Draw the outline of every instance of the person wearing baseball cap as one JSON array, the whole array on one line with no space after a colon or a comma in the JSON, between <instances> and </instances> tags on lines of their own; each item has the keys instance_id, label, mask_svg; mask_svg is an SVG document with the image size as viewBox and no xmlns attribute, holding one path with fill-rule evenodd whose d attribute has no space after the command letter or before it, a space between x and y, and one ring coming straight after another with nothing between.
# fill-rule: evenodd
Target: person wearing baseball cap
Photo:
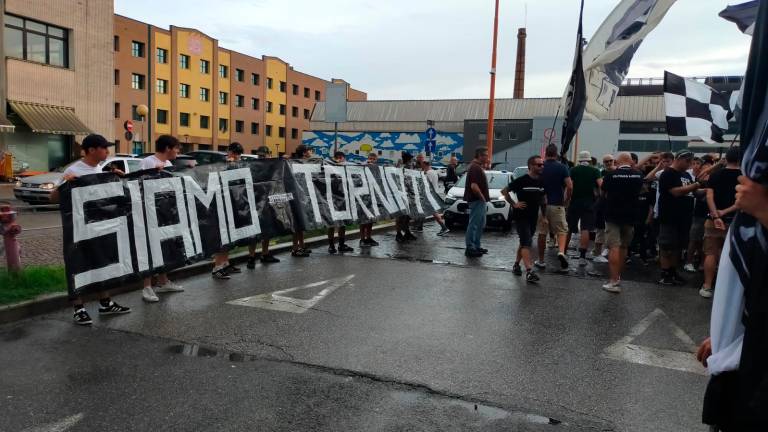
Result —
<instances>
[{"instance_id":1,"label":"person wearing baseball cap","mask_svg":"<svg viewBox=\"0 0 768 432\"><path fill-rule=\"evenodd\" d=\"M81 144L83 158L67 166L63 174L64 181L70 181L79 177L92 174L99 174L103 172L101 164L109 157L109 148L115 144L108 141L102 135L92 134L85 137ZM122 314L130 312L130 308L119 305L111 299L109 292L103 291L100 298L98 311L101 316L105 315ZM84 301L81 297L71 298L74 309L74 313L73 318L75 323L79 325L88 325L92 324L92 320L84 305ZM118 170L112 170L117 174L122 175L122 172Z\"/></svg>"},{"instance_id":2,"label":"person wearing baseball cap","mask_svg":"<svg viewBox=\"0 0 768 432\"><path fill-rule=\"evenodd\" d=\"M658 284L667 285L683 285L686 281L677 274L677 269L680 259L681 251L688 246L694 207L694 197L693 193L702 186L694 180L688 171L692 164L694 157L694 153L687 149L682 149L675 154L675 158L671 166L663 171L659 178L659 187L658 216L660 227L658 239L660 251L661 277Z\"/></svg>"},{"instance_id":3,"label":"person wearing baseball cap","mask_svg":"<svg viewBox=\"0 0 768 432\"><path fill-rule=\"evenodd\" d=\"M578 156L578 165L571 169L570 176L573 182L573 191L571 203L568 209L567 216L569 235L566 244L570 243L570 236L580 232L579 245L579 266L583 267L587 265L586 255L590 241L590 233L596 231L595 205L598 192L602 182L599 170L591 165L591 155L589 151L581 151Z\"/></svg>"},{"instance_id":4,"label":"person wearing baseball cap","mask_svg":"<svg viewBox=\"0 0 768 432\"><path fill-rule=\"evenodd\" d=\"M212 272L213 279L228 280L231 278L231 274L237 274L241 273L241 269L230 263L229 258L229 249L223 246L222 250L214 255L214 266ZM238 142L232 142L227 149L227 161L230 166L237 169L237 163L243 159L241 157L244 152L242 145Z\"/></svg>"}]
</instances>

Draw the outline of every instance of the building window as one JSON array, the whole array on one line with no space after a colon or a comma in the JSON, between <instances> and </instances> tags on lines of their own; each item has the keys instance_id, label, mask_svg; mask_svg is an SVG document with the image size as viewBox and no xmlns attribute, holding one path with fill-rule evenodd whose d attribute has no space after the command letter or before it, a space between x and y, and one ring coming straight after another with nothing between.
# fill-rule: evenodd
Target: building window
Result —
<instances>
[{"instance_id":1,"label":"building window","mask_svg":"<svg viewBox=\"0 0 768 432\"><path fill-rule=\"evenodd\" d=\"M145 44L141 42L136 41L132 41L131 46L131 53L132 57L136 57L143 58L144 54Z\"/></svg>"},{"instance_id":2,"label":"building window","mask_svg":"<svg viewBox=\"0 0 768 432\"><path fill-rule=\"evenodd\" d=\"M235 132L238 133L243 133L244 131L244 121L240 120L236 120L235 123Z\"/></svg>"},{"instance_id":3,"label":"building window","mask_svg":"<svg viewBox=\"0 0 768 432\"><path fill-rule=\"evenodd\" d=\"M115 69L114 72L114 85L120 85L120 71L119 69Z\"/></svg>"},{"instance_id":4,"label":"building window","mask_svg":"<svg viewBox=\"0 0 768 432\"><path fill-rule=\"evenodd\" d=\"M157 112L157 123L160 124L167 124L168 122L168 110L158 109Z\"/></svg>"},{"instance_id":5,"label":"building window","mask_svg":"<svg viewBox=\"0 0 768 432\"><path fill-rule=\"evenodd\" d=\"M132 105L132 120L135 121L142 121L142 116L140 116L137 109L139 107L136 105Z\"/></svg>"},{"instance_id":6,"label":"building window","mask_svg":"<svg viewBox=\"0 0 768 432\"><path fill-rule=\"evenodd\" d=\"M304 113L304 119L310 119L310 110L308 109L304 109L303 115Z\"/></svg>"},{"instance_id":7,"label":"building window","mask_svg":"<svg viewBox=\"0 0 768 432\"><path fill-rule=\"evenodd\" d=\"M190 123L190 113L180 112L180 119L179 123L181 127L189 127Z\"/></svg>"},{"instance_id":8,"label":"building window","mask_svg":"<svg viewBox=\"0 0 768 432\"><path fill-rule=\"evenodd\" d=\"M228 102L228 93L226 92L221 92L220 90L219 95L219 104L224 105L226 105Z\"/></svg>"},{"instance_id":9,"label":"building window","mask_svg":"<svg viewBox=\"0 0 768 432\"><path fill-rule=\"evenodd\" d=\"M222 118L220 118L219 121L219 131L222 132L227 132L228 130L228 119Z\"/></svg>"},{"instance_id":10,"label":"building window","mask_svg":"<svg viewBox=\"0 0 768 432\"><path fill-rule=\"evenodd\" d=\"M131 85L133 89L142 90L144 90L145 86L145 76L143 75L133 73L131 79L132 77Z\"/></svg>"},{"instance_id":11,"label":"building window","mask_svg":"<svg viewBox=\"0 0 768 432\"><path fill-rule=\"evenodd\" d=\"M259 123L253 122L251 124L251 134L254 135L258 135L259 133Z\"/></svg>"},{"instance_id":12,"label":"building window","mask_svg":"<svg viewBox=\"0 0 768 432\"><path fill-rule=\"evenodd\" d=\"M201 58L200 63L200 73L205 74L209 74L210 72L210 62L207 60L202 60Z\"/></svg>"},{"instance_id":13,"label":"building window","mask_svg":"<svg viewBox=\"0 0 768 432\"><path fill-rule=\"evenodd\" d=\"M5 15L4 44L5 56L12 57L55 66L68 67L69 54L68 49L68 30L12 15Z\"/></svg>"},{"instance_id":14,"label":"building window","mask_svg":"<svg viewBox=\"0 0 768 432\"><path fill-rule=\"evenodd\" d=\"M286 86L287 86L286 82L280 81L279 86L279 91L285 93L286 91Z\"/></svg>"},{"instance_id":15,"label":"building window","mask_svg":"<svg viewBox=\"0 0 768 432\"><path fill-rule=\"evenodd\" d=\"M180 54L179 61L179 67L182 69L189 69L190 65L190 58L189 56L184 54Z\"/></svg>"},{"instance_id":16,"label":"building window","mask_svg":"<svg viewBox=\"0 0 768 432\"><path fill-rule=\"evenodd\" d=\"M257 110L259 109L260 101L258 98L252 98L251 101L251 105L253 110Z\"/></svg>"},{"instance_id":17,"label":"building window","mask_svg":"<svg viewBox=\"0 0 768 432\"><path fill-rule=\"evenodd\" d=\"M244 77L245 73L244 70L240 69L236 69L236 76L235 74L236 81L240 82L244 82Z\"/></svg>"},{"instance_id":18,"label":"building window","mask_svg":"<svg viewBox=\"0 0 768 432\"><path fill-rule=\"evenodd\" d=\"M115 52L119 52L120 40L119 36L118 35L114 35L113 40L113 49Z\"/></svg>"},{"instance_id":19,"label":"building window","mask_svg":"<svg viewBox=\"0 0 768 432\"><path fill-rule=\"evenodd\" d=\"M200 88L199 97L200 101L207 102L210 100L210 90L206 88Z\"/></svg>"},{"instance_id":20,"label":"building window","mask_svg":"<svg viewBox=\"0 0 768 432\"><path fill-rule=\"evenodd\" d=\"M286 113L286 105L282 104L280 104L279 107L279 114L281 115L285 115Z\"/></svg>"},{"instance_id":21,"label":"building window","mask_svg":"<svg viewBox=\"0 0 768 432\"><path fill-rule=\"evenodd\" d=\"M285 127L279 127L278 130L278 137L280 138L284 138L285 136Z\"/></svg>"},{"instance_id":22,"label":"building window","mask_svg":"<svg viewBox=\"0 0 768 432\"><path fill-rule=\"evenodd\" d=\"M294 95L298 95L299 93L299 86L295 84L293 84L292 87L292 94Z\"/></svg>"},{"instance_id":23,"label":"building window","mask_svg":"<svg viewBox=\"0 0 768 432\"><path fill-rule=\"evenodd\" d=\"M310 89L308 87L304 87L303 94L305 98L309 98L310 96Z\"/></svg>"},{"instance_id":24,"label":"building window","mask_svg":"<svg viewBox=\"0 0 768 432\"><path fill-rule=\"evenodd\" d=\"M219 77L222 78L227 78L228 74L228 66L224 65L219 65Z\"/></svg>"},{"instance_id":25,"label":"building window","mask_svg":"<svg viewBox=\"0 0 768 432\"><path fill-rule=\"evenodd\" d=\"M242 95L236 95L236 107L244 107L244 96Z\"/></svg>"},{"instance_id":26,"label":"building window","mask_svg":"<svg viewBox=\"0 0 768 432\"><path fill-rule=\"evenodd\" d=\"M298 117L299 108L294 106L293 108L292 106L292 117Z\"/></svg>"},{"instance_id":27,"label":"building window","mask_svg":"<svg viewBox=\"0 0 768 432\"><path fill-rule=\"evenodd\" d=\"M179 91L181 99L182 98L188 98L190 97L189 92L190 94L190 85L181 83L179 86Z\"/></svg>"},{"instance_id":28,"label":"building window","mask_svg":"<svg viewBox=\"0 0 768 432\"><path fill-rule=\"evenodd\" d=\"M168 52L166 49L160 48L156 48L156 53L157 63L162 64L166 64L167 62Z\"/></svg>"},{"instance_id":29,"label":"building window","mask_svg":"<svg viewBox=\"0 0 768 432\"><path fill-rule=\"evenodd\" d=\"M293 139L297 139L298 137L298 129L294 128L292 128L291 131L291 138Z\"/></svg>"},{"instance_id":30,"label":"building window","mask_svg":"<svg viewBox=\"0 0 768 432\"><path fill-rule=\"evenodd\" d=\"M157 79L156 88L157 86L157 93L162 94L167 94L168 90L168 81L163 79Z\"/></svg>"},{"instance_id":31,"label":"building window","mask_svg":"<svg viewBox=\"0 0 768 432\"><path fill-rule=\"evenodd\" d=\"M273 79L269 77L267 79L267 87L268 89L272 89L273 87Z\"/></svg>"},{"instance_id":32,"label":"building window","mask_svg":"<svg viewBox=\"0 0 768 432\"><path fill-rule=\"evenodd\" d=\"M200 128L203 129L209 129L209 116L200 115Z\"/></svg>"},{"instance_id":33,"label":"building window","mask_svg":"<svg viewBox=\"0 0 768 432\"><path fill-rule=\"evenodd\" d=\"M260 81L260 75L255 73L252 73L251 76L251 81L252 85L259 85Z\"/></svg>"},{"instance_id":34,"label":"building window","mask_svg":"<svg viewBox=\"0 0 768 432\"><path fill-rule=\"evenodd\" d=\"M114 118L119 119L120 117L120 103L114 103Z\"/></svg>"},{"instance_id":35,"label":"building window","mask_svg":"<svg viewBox=\"0 0 768 432\"><path fill-rule=\"evenodd\" d=\"M315 99L316 101L320 101L321 99L321 92L317 90L315 92Z\"/></svg>"},{"instance_id":36,"label":"building window","mask_svg":"<svg viewBox=\"0 0 768 432\"><path fill-rule=\"evenodd\" d=\"M272 135L272 125L266 125L265 128L265 133L266 135L271 137Z\"/></svg>"},{"instance_id":37,"label":"building window","mask_svg":"<svg viewBox=\"0 0 768 432\"><path fill-rule=\"evenodd\" d=\"M266 108L266 112L271 113L272 113L273 109L273 103L271 101L267 101Z\"/></svg>"}]
</instances>

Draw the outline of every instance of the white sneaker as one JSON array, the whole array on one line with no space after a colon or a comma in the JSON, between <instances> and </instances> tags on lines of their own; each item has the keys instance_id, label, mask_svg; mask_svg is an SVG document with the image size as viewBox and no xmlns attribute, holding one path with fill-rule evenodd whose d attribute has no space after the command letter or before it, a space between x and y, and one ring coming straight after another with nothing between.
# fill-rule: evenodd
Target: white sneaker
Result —
<instances>
[{"instance_id":1,"label":"white sneaker","mask_svg":"<svg viewBox=\"0 0 768 432\"><path fill-rule=\"evenodd\" d=\"M620 287L619 282L610 282L609 280L609 282L603 285L602 287L605 291L613 293L618 293L622 292Z\"/></svg>"},{"instance_id":2,"label":"white sneaker","mask_svg":"<svg viewBox=\"0 0 768 432\"><path fill-rule=\"evenodd\" d=\"M152 287L145 287L142 291L142 297L145 301L150 302L158 302L159 300L158 296L155 293Z\"/></svg>"},{"instance_id":3,"label":"white sneaker","mask_svg":"<svg viewBox=\"0 0 768 432\"><path fill-rule=\"evenodd\" d=\"M601 256L603 257L607 257L609 253L609 249L607 248L606 248L601 252Z\"/></svg>"},{"instance_id":4,"label":"white sneaker","mask_svg":"<svg viewBox=\"0 0 768 432\"><path fill-rule=\"evenodd\" d=\"M700 296L704 298L712 298L713 294L713 290L712 288L708 288L702 287L699 291Z\"/></svg>"},{"instance_id":5,"label":"white sneaker","mask_svg":"<svg viewBox=\"0 0 768 432\"><path fill-rule=\"evenodd\" d=\"M684 266L683 270L690 273L696 273L697 271L693 264L692 264L689 263Z\"/></svg>"},{"instance_id":6,"label":"white sneaker","mask_svg":"<svg viewBox=\"0 0 768 432\"><path fill-rule=\"evenodd\" d=\"M534 263L535 266L540 269L545 269L546 267L546 263L541 261L536 260Z\"/></svg>"},{"instance_id":7,"label":"white sneaker","mask_svg":"<svg viewBox=\"0 0 768 432\"><path fill-rule=\"evenodd\" d=\"M578 265L581 267L586 267L588 263L587 259L585 258L580 258L579 261Z\"/></svg>"},{"instance_id":8,"label":"white sneaker","mask_svg":"<svg viewBox=\"0 0 768 432\"><path fill-rule=\"evenodd\" d=\"M598 263L608 263L609 261L607 258L601 255L594 258L593 262Z\"/></svg>"},{"instance_id":9,"label":"white sneaker","mask_svg":"<svg viewBox=\"0 0 768 432\"><path fill-rule=\"evenodd\" d=\"M592 251L589 251L586 255L586 259L590 261L594 260L595 257Z\"/></svg>"},{"instance_id":10,"label":"white sneaker","mask_svg":"<svg viewBox=\"0 0 768 432\"><path fill-rule=\"evenodd\" d=\"M184 287L169 280L168 282L162 285L152 287L156 293L179 292L184 292Z\"/></svg>"}]
</instances>

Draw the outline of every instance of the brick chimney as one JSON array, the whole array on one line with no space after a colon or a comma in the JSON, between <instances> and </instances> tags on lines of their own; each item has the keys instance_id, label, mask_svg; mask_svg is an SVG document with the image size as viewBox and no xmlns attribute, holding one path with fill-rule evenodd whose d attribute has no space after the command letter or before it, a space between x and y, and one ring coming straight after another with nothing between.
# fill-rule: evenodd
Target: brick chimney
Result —
<instances>
[{"instance_id":1,"label":"brick chimney","mask_svg":"<svg viewBox=\"0 0 768 432\"><path fill-rule=\"evenodd\" d=\"M519 28L517 36L518 40L516 62L515 77L513 99L524 99L525 70L526 50L526 28Z\"/></svg>"}]
</instances>

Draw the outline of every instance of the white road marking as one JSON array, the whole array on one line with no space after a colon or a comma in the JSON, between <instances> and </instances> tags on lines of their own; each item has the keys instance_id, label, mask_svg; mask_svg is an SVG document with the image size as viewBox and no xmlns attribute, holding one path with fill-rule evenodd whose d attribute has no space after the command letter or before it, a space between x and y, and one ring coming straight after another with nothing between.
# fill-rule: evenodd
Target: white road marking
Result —
<instances>
[{"instance_id":1,"label":"white road marking","mask_svg":"<svg viewBox=\"0 0 768 432\"><path fill-rule=\"evenodd\" d=\"M629 334L603 350L602 357L615 360L699 374L706 375L706 370L696 359L694 354L697 348L693 340L660 309L656 309L630 330ZM646 331L660 317L666 317L675 336L684 343L688 351L684 352L636 345L631 342Z\"/></svg>"},{"instance_id":2,"label":"white road marking","mask_svg":"<svg viewBox=\"0 0 768 432\"><path fill-rule=\"evenodd\" d=\"M44 425L23 430L22 432L64 432L72 427L82 420L84 416L82 413L81 413L65 418L57 422L51 423Z\"/></svg>"},{"instance_id":3,"label":"white road marking","mask_svg":"<svg viewBox=\"0 0 768 432\"><path fill-rule=\"evenodd\" d=\"M323 299L339 288L349 283L356 275L349 275L344 277L321 281L291 288L272 292L255 296L247 297L227 302L227 304L239 306L255 307L264 309L301 314L312 308ZM316 288L319 287L325 287L310 299L299 299L287 296L289 293L310 288Z\"/></svg>"}]
</instances>

